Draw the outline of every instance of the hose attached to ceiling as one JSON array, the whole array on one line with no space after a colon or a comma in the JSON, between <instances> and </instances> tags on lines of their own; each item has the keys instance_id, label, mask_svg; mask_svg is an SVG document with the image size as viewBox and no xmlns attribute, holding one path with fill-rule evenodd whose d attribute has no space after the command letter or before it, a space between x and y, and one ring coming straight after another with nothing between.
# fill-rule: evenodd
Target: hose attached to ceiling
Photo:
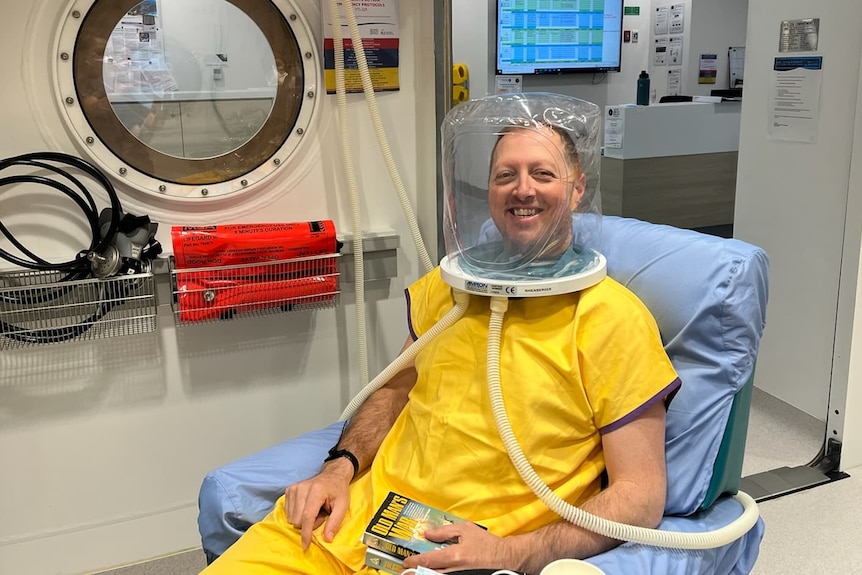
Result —
<instances>
[{"instance_id":1,"label":"hose attached to ceiling","mask_svg":"<svg viewBox=\"0 0 862 575\"><path fill-rule=\"evenodd\" d=\"M342 150L352 217L355 299L357 353L359 361L359 375L362 388L366 387L369 381L367 343L365 292L364 256L358 183L354 167L348 121L344 66L343 36L341 30L339 13L336 0L331 0L328 2L334 46L336 89Z\"/></svg>"},{"instance_id":2,"label":"hose attached to ceiling","mask_svg":"<svg viewBox=\"0 0 862 575\"><path fill-rule=\"evenodd\" d=\"M384 129L368 67L361 36L354 9L352 0L343 0L345 16L351 33L352 43L355 54L364 92L377 139L401 206L407 220L412 238L422 266L423 274L429 272L434 266L422 237L414 211L398 170ZM340 24L340 20L333 20L333 30Z\"/></svg>"}]
</instances>

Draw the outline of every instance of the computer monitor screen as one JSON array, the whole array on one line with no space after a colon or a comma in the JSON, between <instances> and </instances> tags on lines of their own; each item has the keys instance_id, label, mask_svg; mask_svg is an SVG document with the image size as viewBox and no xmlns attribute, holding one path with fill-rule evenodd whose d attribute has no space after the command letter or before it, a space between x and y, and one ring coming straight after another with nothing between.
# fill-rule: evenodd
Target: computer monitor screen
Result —
<instances>
[{"instance_id":1,"label":"computer monitor screen","mask_svg":"<svg viewBox=\"0 0 862 575\"><path fill-rule=\"evenodd\" d=\"M496 74L558 74L576 72L620 71L622 37L623 0L498 0L496 20Z\"/></svg>"}]
</instances>

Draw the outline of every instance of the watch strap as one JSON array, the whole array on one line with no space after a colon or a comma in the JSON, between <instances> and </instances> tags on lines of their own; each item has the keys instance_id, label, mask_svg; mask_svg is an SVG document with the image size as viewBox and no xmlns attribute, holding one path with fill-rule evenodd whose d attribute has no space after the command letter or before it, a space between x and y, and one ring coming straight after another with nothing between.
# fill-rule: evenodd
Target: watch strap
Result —
<instances>
[{"instance_id":1,"label":"watch strap","mask_svg":"<svg viewBox=\"0 0 862 575\"><path fill-rule=\"evenodd\" d=\"M357 457L351 452L345 449L338 449L336 445L329 450L328 455L324 460L324 463L340 458L345 458L349 460L352 465L354 470L353 477L357 476L359 469L359 462Z\"/></svg>"}]
</instances>

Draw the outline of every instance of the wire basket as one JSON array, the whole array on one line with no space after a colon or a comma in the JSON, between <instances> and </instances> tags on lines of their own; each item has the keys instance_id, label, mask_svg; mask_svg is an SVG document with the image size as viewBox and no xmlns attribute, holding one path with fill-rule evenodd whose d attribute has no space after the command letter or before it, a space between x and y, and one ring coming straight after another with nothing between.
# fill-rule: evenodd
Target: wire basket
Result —
<instances>
[{"instance_id":1,"label":"wire basket","mask_svg":"<svg viewBox=\"0 0 862 575\"><path fill-rule=\"evenodd\" d=\"M177 325L234 319L294 311L324 309L334 307L338 304L340 295L339 286L338 254L327 254L321 256L248 264L187 269L176 269L174 258L170 262L173 297L172 303Z\"/></svg>"},{"instance_id":2,"label":"wire basket","mask_svg":"<svg viewBox=\"0 0 862 575\"><path fill-rule=\"evenodd\" d=\"M17 271L0 273L0 350L11 349L44 344L89 340L155 331L156 313L153 275L146 273L100 279L61 281L64 273L49 271Z\"/></svg>"}]
</instances>

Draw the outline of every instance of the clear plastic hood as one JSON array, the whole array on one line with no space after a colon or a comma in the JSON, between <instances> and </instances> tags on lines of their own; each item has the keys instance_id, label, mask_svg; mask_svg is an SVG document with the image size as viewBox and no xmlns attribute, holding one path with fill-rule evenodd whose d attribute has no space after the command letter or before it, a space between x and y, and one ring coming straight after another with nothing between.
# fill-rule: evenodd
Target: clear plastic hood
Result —
<instances>
[{"instance_id":1,"label":"clear plastic hood","mask_svg":"<svg viewBox=\"0 0 862 575\"><path fill-rule=\"evenodd\" d=\"M476 279L511 281L525 281L565 277L589 271L605 263L595 248L600 236L601 216L598 137L601 110L594 104L564 95L545 93L520 93L488 97L463 103L450 111L442 125L444 185L444 232L448 263L456 265L463 273Z\"/></svg>"}]
</instances>

